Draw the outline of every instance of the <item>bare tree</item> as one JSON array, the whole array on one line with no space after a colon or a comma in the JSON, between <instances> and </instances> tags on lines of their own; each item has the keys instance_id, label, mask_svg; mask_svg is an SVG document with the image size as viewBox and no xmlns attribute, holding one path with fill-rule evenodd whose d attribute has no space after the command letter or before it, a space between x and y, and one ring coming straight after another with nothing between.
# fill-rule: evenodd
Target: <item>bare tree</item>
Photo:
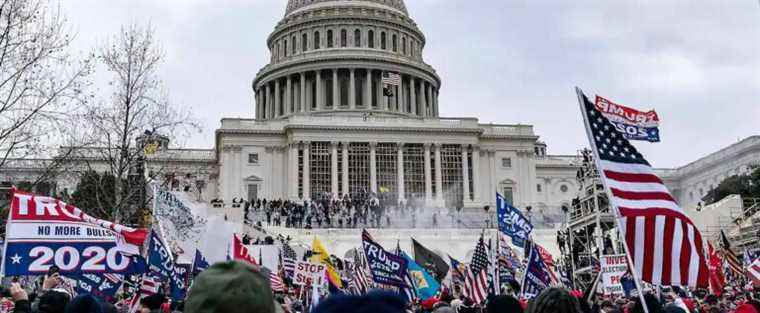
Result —
<instances>
[{"instance_id":1,"label":"bare tree","mask_svg":"<svg viewBox=\"0 0 760 313\"><path fill-rule=\"evenodd\" d=\"M175 138L201 128L193 120L189 110L171 104L158 74L158 69L164 56L156 41L153 29L149 26L130 25L122 28L119 34L113 38L111 43L99 50L99 58L113 75L113 80L109 83L112 89L111 97L99 105L90 105L87 120L92 127L90 134L94 143L99 148L84 150L99 154L97 160L104 163L103 171L115 177L113 214L116 221L130 218L145 201L136 203L134 198L145 194L144 167L146 150L142 139L149 139L153 136Z\"/></svg>"},{"instance_id":2,"label":"bare tree","mask_svg":"<svg viewBox=\"0 0 760 313\"><path fill-rule=\"evenodd\" d=\"M51 155L55 150L50 147L60 144L60 130L68 127L67 117L90 98L83 91L89 83L87 78L92 68L92 56L77 61L68 51L73 38L65 27L65 19L57 8L51 8L47 0L0 0L0 170L9 158L23 158L33 155Z\"/></svg>"}]
</instances>

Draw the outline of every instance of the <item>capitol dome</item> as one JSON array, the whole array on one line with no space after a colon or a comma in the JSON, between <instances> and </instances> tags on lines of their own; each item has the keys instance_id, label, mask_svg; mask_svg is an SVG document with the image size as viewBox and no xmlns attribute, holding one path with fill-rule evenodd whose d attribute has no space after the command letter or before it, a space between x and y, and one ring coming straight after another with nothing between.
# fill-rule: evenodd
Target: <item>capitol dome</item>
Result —
<instances>
[{"instance_id":1,"label":"capitol dome","mask_svg":"<svg viewBox=\"0 0 760 313\"><path fill-rule=\"evenodd\" d=\"M256 120L273 120L286 118L293 115L363 115L368 113L411 118L431 118L439 116L437 100L441 82L434 69L423 61L422 53L426 38L409 15L403 0L289 0L283 17L268 38L267 44L271 54L270 63L261 69L252 83L256 96ZM400 78L399 84L384 84L383 77Z\"/></svg>"}]
</instances>

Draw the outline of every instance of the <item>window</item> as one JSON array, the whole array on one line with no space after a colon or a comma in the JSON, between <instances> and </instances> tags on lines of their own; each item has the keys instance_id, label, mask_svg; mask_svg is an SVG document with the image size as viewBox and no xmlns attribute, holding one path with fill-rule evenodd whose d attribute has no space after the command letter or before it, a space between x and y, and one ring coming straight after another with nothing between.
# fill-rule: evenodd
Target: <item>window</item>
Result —
<instances>
[{"instance_id":1,"label":"window","mask_svg":"<svg viewBox=\"0 0 760 313\"><path fill-rule=\"evenodd\" d=\"M369 48L373 48L375 47L374 38L374 31L370 30L368 33L368 46Z\"/></svg>"},{"instance_id":2,"label":"window","mask_svg":"<svg viewBox=\"0 0 760 313\"><path fill-rule=\"evenodd\" d=\"M340 43L341 47L346 47L347 45L347 31L344 29L341 30L341 34Z\"/></svg>"},{"instance_id":3,"label":"window","mask_svg":"<svg viewBox=\"0 0 760 313\"><path fill-rule=\"evenodd\" d=\"M511 158L502 158L502 167L507 168L511 168L512 166Z\"/></svg>"},{"instance_id":4,"label":"window","mask_svg":"<svg viewBox=\"0 0 760 313\"><path fill-rule=\"evenodd\" d=\"M416 49L416 45L414 41L411 41L410 54L413 58L415 55Z\"/></svg>"},{"instance_id":5,"label":"window","mask_svg":"<svg viewBox=\"0 0 760 313\"><path fill-rule=\"evenodd\" d=\"M407 53L407 42L405 37L403 37L402 40L402 54L406 55Z\"/></svg>"},{"instance_id":6,"label":"window","mask_svg":"<svg viewBox=\"0 0 760 313\"><path fill-rule=\"evenodd\" d=\"M320 49L320 35L319 31L316 31L314 34L314 49Z\"/></svg>"},{"instance_id":7,"label":"window","mask_svg":"<svg viewBox=\"0 0 760 313\"><path fill-rule=\"evenodd\" d=\"M327 48L333 48L333 43L334 39L333 36L333 32L332 30L328 30L327 33Z\"/></svg>"},{"instance_id":8,"label":"window","mask_svg":"<svg viewBox=\"0 0 760 313\"><path fill-rule=\"evenodd\" d=\"M284 49L284 57L287 57L288 55L288 42L286 38L283 42L284 47L283 51Z\"/></svg>"},{"instance_id":9,"label":"window","mask_svg":"<svg viewBox=\"0 0 760 313\"><path fill-rule=\"evenodd\" d=\"M386 50L387 49L386 38L386 34L385 32L381 32L380 47L382 50Z\"/></svg>"},{"instance_id":10,"label":"window","mask_svg":"<svg viewBox=\"0 0 760 313\"><path fill-rule=\"evenodd\" d=\"M358 29L356 29L354 33L354 46L357 47L361 47L361 31Z\"/></svg>"},{"instance_id":11,"label":"window","mask_svg":"<svg viewBox=\"0 0 760 313\"><path fill-rule=\"evenodd\" d=\"M567 193L569 189L567 185L563 185L560 187L560 191L563 193Z\"/></svg>"},{"instance_id":12,"label":"window","mask_svg":"<svg viewBox=\"0 0 760 313\"><path fill-rule=\"evenodd\" d=\"M308 45L308 41L307 34L303 34L302 37L302 52L306 52L308 50L307 43Z\"/></svg>"},{"instance_id":13,"label":"window","mask_svg":"<svg viewBox=\"0 0 760 313\"><path fill-rule=\"evenodd\" d=\"M397 37L394 33L392 36L392 50L393 52L397 52Z\"/></svg>"},{"instance_id":14,"label":"window","mask_svg":"<svg viewBox=\"0 0 760 313\"><path fill-rule=\"evenodd\" d=\"M258 164L259 162L259 157L258 153L252 153L248 154L248 163L251 164Z\"/></svg>"},{"instance_id":15,"label":"window","mask_svg":"<svg viewBox=\"0 0 760 313\"><path fill-rule=\"evenodd\" d=\"M296 36L292 36L291 43L291 50L292 48L291 54L294 55L295 55L297 51L296 48L297 47L296 42Z\"/></svg>"},{"instance_id":16,"label":"window","mask_svg":"<svg viewBox=\"0 0 760 313\"><path fill-rule=\"evenodd\" d=\"M258 199L258 185L254 184L249 184L248 187L248 199L250 200L254 200Z\"/></svg>"},{"instance_id":17,"label":"window","mask_svg":"<svg viewBox=\"0 0 760 313\"><path fill-rule=\"evenodd\" d=\"M542 192L542 186L541 184L537 184L537 192L540 192L538 193Z\"/></svg>"},{"instance_id":18,"label":"window","mask_svg":"<svg viewBox=\"0 0 760 313\"><path fill-rule=\"evenodd\" d=\"M511 187L503 187L503 191L502 196L504 197L505 201L508 205L513 206L513 188Z\"/></svg>"}]
</instances>

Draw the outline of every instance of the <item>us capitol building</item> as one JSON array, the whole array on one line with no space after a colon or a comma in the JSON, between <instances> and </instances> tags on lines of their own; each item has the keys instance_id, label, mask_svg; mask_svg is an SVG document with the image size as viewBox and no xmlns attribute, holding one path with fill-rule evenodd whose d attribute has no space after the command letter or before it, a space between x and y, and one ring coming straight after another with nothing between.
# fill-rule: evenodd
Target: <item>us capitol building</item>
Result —
<instances>
[{"instance_id":1,"label":"us capitol building","mask_svg":"<svg viewBox=\"0 0 760 313\"><path fill-rule=\"evenodd\" d=\"M487 205L494 206L496 190L521 209L531 207L538 214L562 216L561 208L569 205L577 192L576 171L580 163L576 156L548 155L546 146L529 124L481 124L475 117L442 117L439 107L439 93L444 83L433 67L424 61L425 36L409 14L403 0L288 0L284 17L275 27L266 43L271 52L271 61L257 73L251 86L255 94L254 119L223 119L216 132L214 149L168 149L168 142L147 159L147 167L172 173L172 185L177 187L203 182L197 198L207 201L212 199L255 198L299 200L348 195L356 198L373 192L389 203L410 202L422 207L481 209ZM660 170L664 179L682 202L692 205L726 174L743 172L760 161L760 138L752 137L681 168ZM0 171L0 182L34 181L49 160L22 159L9 161ZM78 180L76 171L53 178L53 190L72 192Z\"/></svg>"}]
</instances>

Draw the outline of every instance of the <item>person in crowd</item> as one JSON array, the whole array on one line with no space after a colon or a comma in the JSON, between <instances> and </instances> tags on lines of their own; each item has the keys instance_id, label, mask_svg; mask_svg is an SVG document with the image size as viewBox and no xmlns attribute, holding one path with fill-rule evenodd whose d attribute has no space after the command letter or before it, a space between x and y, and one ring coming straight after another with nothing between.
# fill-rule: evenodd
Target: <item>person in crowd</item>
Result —
<instances>
[{"instance_id":1,"label":"person in crowd","mask_svg":"<svg viewBox=\"0 0 760 313\"><path fill-rule=\"evenodd\" d=\"M399 294L395 293L378 291L374 291L362 296L346 295L340 295L329 297L317 305L312 312L315 313L342 313L346 312L359 313L406 313L406 303Z\"/></svg>"},{"instance_id":2,"label":"person in crowd","mask_svg":"<svg viewBox=\"0 0 760 313\"><path fill-rule=\"evenodd\" d=\"M523 309L519 301L515 298L511 296L502 295L496 296L488 300L486 307L485 313L498 313L505 312L522 313Z\"/></svg>"},{"instance_id":3,"label":"person in crowd","mask_svg":"<svg viewBox=\"0 0 760 313\"><path fill-rule=\"evenodd\" d=\"M567 290L560 288L548 288L529 303L527 313L582 313L579 300L571 295Z\"/></svg>"},{"instance_id":4,"label":"person in crowd","mask_svg":"<svg viewBox=\"0 0 760 313\"><path fill-rule=\"evenodd\" d=\"M163 305L167 300L165 296L161 294L155 294L145 297L140 300L140 313L162 313L161 310Z\"/></svg>"},{"instance_id":5,"label":"person in crowd","mask_svg":"<svg viewBox=\"0 0 760 313\"><path fill-rule=\"evenodd\" d=\"M102 313L102 306L99 300L93 296L89 294L81 294L72 299L68 304L64 312L67 313Z\"/></svg>"},{"instance_id":6,"label":"person in crowd","mask_svg":"<svg viewBox=\"0 0 760 313\"><path fill-rule=\"evenodd\" d=\"M256 268L250 265L236 261L215 263L196 277L185 302L185 313L215 313L219 312L232 313L268 313L283 312L282 308L275 300L267 278Z\"/></svg>"}]
</instances>

